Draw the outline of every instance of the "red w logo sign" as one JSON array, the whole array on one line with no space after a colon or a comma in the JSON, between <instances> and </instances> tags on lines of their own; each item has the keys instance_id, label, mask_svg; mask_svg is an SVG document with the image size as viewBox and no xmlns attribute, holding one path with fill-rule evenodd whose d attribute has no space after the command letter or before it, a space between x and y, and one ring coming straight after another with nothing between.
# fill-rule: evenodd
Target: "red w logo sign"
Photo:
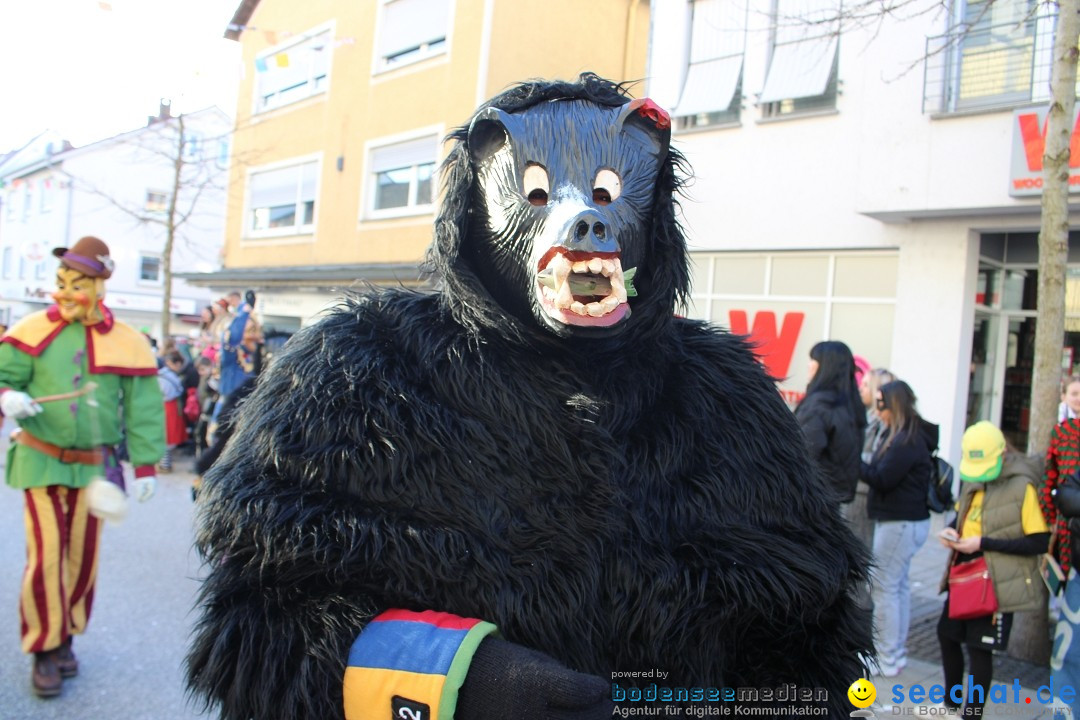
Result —
<instances>
[{"instance_id":1,"label":"red w logo sign","mask_svg":"<svg viewBox=\"0 0 1080 720\"><path fill-rule=\"evenodd\" d=\"M746 311L732 309L729 313L729 327L734 334L748 335L755 346L755 353L766 368L769 375L775 379L781 380L787 377L797 340L806 314L799 312L785 313L780 331L777 332L776 314L771 311L758 312L754 318L752 329L749 329Z\"/></svg>"},{"instance_id":2,"label":"red w logo sign","mask_svg":"<svg viewBox=\"0 0 1080 720\"><path fill-rule=\"evenodd\" d=\"M1025 113L1017 116L1021 137L1023 141L1025 157L1029 172L1041 172L1043 168L1043 157L1045 153L1045 146L1047 127L1045 120L1040 130L1038 115L1034 113ZM1075 168L1080 167L1080 121L1080 116L1078 116L1070 139L1070 157L1069 168Z\"/></svg>"}]
</instances>

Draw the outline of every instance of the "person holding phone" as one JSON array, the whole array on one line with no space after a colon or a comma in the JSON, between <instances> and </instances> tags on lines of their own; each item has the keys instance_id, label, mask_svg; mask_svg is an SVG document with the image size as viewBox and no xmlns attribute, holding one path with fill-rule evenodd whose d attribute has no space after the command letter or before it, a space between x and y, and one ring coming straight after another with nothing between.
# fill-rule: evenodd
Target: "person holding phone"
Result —
<instances>
[{"instance_id":1,"label":"person holding phone","mask_svg":"<svg viewBox=\"0 0 1080 720\"><path fill-rule=\"evenodd\" d=\"M926 501L931 451L937 444L937 436L925 437L924 428L934 426L923 422L916 409L916 396L904 381L892 381L881 386L874 397L878 415L885 429L884 437L868 461L861 464L861 478L869 487L867 510L869 517L876 522L873 547L875 568L871 575L875 639L880 675L887 678L897 676L907 664L906 642L910 623L910 591L909 574L912 558L929 536L929 513Z\"/></svg>"},{"instance_id":2,"label":"person holding phone","mask_svg":"<svg viewBox=\"0 0 1080 720\"><path fill-rule=\"evenodd\" d=\"M998 612L988 615L958 621L949 617L949 597L945 602L937 628L946 688L945 706L958 710L964 691L964 654L961 646L966 644L969 656L972 692L966 699L964 715L981 715L992 678L993 650L1004 650L1007 645L1014 612L1038 609L1044 601L1038 586L1041 582L1037 558L1048 550L1050 534L1039 505L1036 489L1038 474L1023 455L1008 450L1003 433L989 421L981 421L966 429L962 442L962 459L959 467L962 483L955 525L943 529L939 535L940 543L953 551L948 566L984 556L998 602ZM948 591L948 567L939 589Z\"/></svg>"}]
</instances>

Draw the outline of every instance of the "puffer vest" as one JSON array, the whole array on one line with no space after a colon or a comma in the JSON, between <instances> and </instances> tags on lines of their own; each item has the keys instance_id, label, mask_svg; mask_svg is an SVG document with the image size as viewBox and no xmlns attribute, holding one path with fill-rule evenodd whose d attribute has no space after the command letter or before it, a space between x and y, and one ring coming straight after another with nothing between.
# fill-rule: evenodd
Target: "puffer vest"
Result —
<instances>
[{"instance_id":1,"label":"puffer vest","mask_svg":"<svg viewBox=\"0 0 1080 720\"><path fill-rule=\"evenodd\" d=\"M966 516L975 493L981 490L985 492L982 508L982 536L1005 539L1021 538L1024 534L1020 509L1023 503L1028 484L1036 485L1035 473L1023 456L1007 452L1001 474L996 480L988 483L975 483L963 482L959 506L960 522ZM1018 612L1038 609L1044 602L1039 591L1038 556L1020 555L988 551L983 551L999 604L999 612ZM941 590L947 591L948 567L942 581Z\"/></svg>"}]
</instances>

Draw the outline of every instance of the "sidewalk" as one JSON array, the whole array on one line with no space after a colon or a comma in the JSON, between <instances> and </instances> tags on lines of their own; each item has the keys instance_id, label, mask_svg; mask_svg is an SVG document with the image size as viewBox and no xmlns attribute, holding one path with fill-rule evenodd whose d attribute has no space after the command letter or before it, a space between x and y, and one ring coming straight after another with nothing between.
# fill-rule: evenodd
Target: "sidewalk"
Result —
<instances>
[{"instance_id":1,"label":"sidewalk","mask_svg":"<svg viewBox=\"0 0 1080 720\"><path fill-rule=\"evenodd\" d=\"M928 717L934 709L932 702L912 703L908 697L910 688L917 683L924 688L944 684L936 627L944 602L944 595L938 595L938 588L948 557L948 551L937 540L936 535L944 526L944 516L932 514L929 538L914 558L911 570L912 592L912 616L908 642L909 664L897 677L888 679L879 677L871 678L877 690L878 703L872 708L879 718L908 715ZM1040 704L1035 692L1041 686L1050 683L1050 667L1037 665L1003 655L996 655L994 666L994 686L1005 686L1009 702L1003 705L987 702L984 713L986 717L1005 716L1022 720L1051 717L1049 706ZM901 686L905 702L893 703L893 686ZM1019 704L1014 702L1014 679L1020 682ZM1030 706L1024 701L1031 698Z\"/></svg>"}]
</instances>

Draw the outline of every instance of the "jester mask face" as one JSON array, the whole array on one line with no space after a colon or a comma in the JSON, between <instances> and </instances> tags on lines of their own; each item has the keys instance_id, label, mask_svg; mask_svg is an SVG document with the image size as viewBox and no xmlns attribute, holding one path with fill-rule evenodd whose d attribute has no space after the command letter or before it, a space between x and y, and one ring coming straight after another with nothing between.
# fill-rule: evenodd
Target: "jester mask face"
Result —
<instances>
[{"instance_id":1,"label":"jester mask face","mask_svg":"<svg viewBox=\"0 0 1080 720\"><path fill-rule=\"evenodd\" d=\"M502 305L521 318L529 317L557 335L601 336L620 331L632 315L637 290L632 282L647 258L657 175L668 151L669 127L667 115L648 100L637 100L618 107L604 107L580 99L545 102L513 114L491 107L480 112L470 125L468 142L478 181L472 209L482 225L474 230L481 241L463 249L475 273Z\"/></svg>"},{"instance_id":2,"label":"jester mask face","mask_svg":"<svg viewBox=\"0 0 1080 720\"><path fill-rule=\"evenodd\" d=\"M51 294L58 307L61 317L69 323L81 323L87 325L91 325L103 320L98 304L104 296L104 279L88 277L78 270L62 266L58 268L56 277L57 291Z\"/></svg>"}]
</instances>

